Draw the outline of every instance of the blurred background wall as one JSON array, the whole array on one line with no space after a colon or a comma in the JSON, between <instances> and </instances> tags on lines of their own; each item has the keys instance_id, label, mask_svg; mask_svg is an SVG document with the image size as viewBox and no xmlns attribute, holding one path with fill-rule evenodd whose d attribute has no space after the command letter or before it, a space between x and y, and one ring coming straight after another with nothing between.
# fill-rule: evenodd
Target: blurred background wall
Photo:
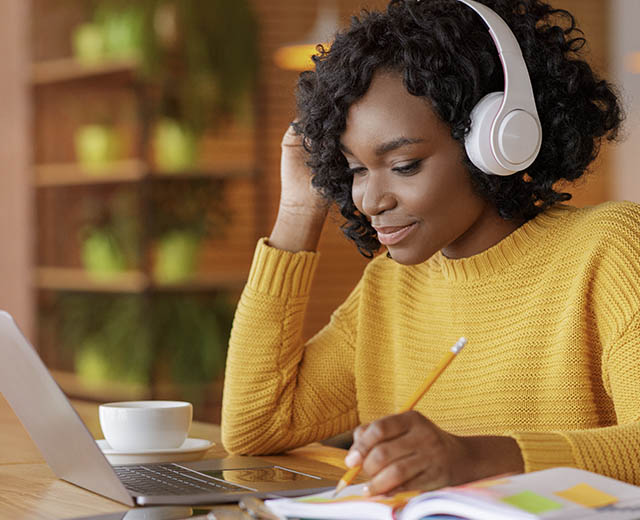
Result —
<instances>
[{"instance_id":1,"label":"blurred background wall","mask_svg":"<svg viewBox=\"0 0 640 520\"><path fill-rule=\"evenodd\" d=\"M294 89L298 72L279 69L273 55L282 45L304 39L313 28L319 8L329 0L250 0L248 4L254 17L257 68L251 93L235 116L222 118L217 130L201 134L199 162L172 172L160 171L152 147L156 130L149 115L158 99L158 89L142 90L131 65L121 59L101 64L91 74L72 61L74 31L93 17L88 2L69 0L6 0L0 3L0 116L0 305L15 315L69 394L100 400L146 396L187 396L202 400L201 417L218 418L221 360L205 358L212 344L223 351L227 310L232 308L248 270L256 239L268 235L276 213L279 193L279 142L294 114ZM603 76L622 81L631 114L637 114L640 42L633 21L639 19L637 0L558 0L553 4L573 11L586 36L593 65ZM322 259L314 284L305 333L309 337L327 321L331 312L350 292L366 263L339 232L340 219L335 215L325 227L320 247ZM629 118L627 143L614 147L606 146L592 173L573 190L577 205L595 204L610 198L640 200L640 186L634 174L638 144L637 116ZM169 270L159 280L156 268L160 241L156 234L159 223L170 229L172 219L184 219L186 213L207 221L211 228L200 246L194 271L185 275ZM111 177L103 178L79 164L78 131L105 123L125 141L120 154L109 167ZM152 372L149 377L112 382L100 367L112 361L84 354L93 350L118 357L141 351L139 362ZM383 8L384 0L339 0L338 6L341 25L362 7ZM138 236L130 261L122 251L113 253L113 229ZM213 214L203 215L173 202L193 198L195 193L208 195ZM167 351L202 351L199 356L171 358L154 366L154 346L163 340ZM95 330L112 318L115 325L106 333L125 353L118 354L115 346L101 347ZM167 381L175 364L185 364L178 385L159 386L156 381ZM78 366L87 368L90 382L106 377L106 384L94 385L77 378ZM131 323L143 323L150 334L133 340ZM221 314L215 331L207 323L208 312ZM172 331L157 324L181 322L183 326ZM98 273L91 274L91 257L99 259ZM214 372L198 371L192 367L209 363ZM96 229L103 231L106 223L111 227L106 240ZM212 341L195 348L204 336ZM154 213L155 197L163 206ZM74 343L70 351L63 343ZM167 132L180 133L173 126Z\"/></svg>"},{"instance_id":2,"label":"blurred background wall","mask_svg":"<svg viewBox=\"0 0 640 520\"><path fill-rule=\"evenodd\" d=\"M10 0L0 3L0 96L0 309L9 310L30 335L35 327L34 304L34 295L32 287L33 257L32 249L33 231L33 194L30 179L31 146L30 139L30 94L28 86L28 78L31 60L30 49L29 3L18 0Z\"/></svg>"},{"instance_id":3,"label":"blurred background wall","mask_svg":"<svg viewBox=\"0 0 640 520\"><path fill-rule=\"evenodd\" d=\"M615 173L612 178L611 192L613 199L640 200L640 171L638 165L640 146L640 33L637 28L640 17L640 3L636 0L610 0L609 5L610 9L609 24L610 72L615 81L620 85L621 93L627 107L627 118L624 134L624 143L616 148L613 154L613 169Z\"/></svg>"}]
</instances>

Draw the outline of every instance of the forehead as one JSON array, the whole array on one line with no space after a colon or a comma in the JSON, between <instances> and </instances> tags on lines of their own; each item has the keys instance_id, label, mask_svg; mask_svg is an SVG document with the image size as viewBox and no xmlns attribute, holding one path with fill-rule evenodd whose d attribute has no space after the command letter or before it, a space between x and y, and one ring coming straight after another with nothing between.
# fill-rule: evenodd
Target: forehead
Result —
<instances>
[{"instance_id":1,"label":"forehead","mask_svg":"<svg viewBox=\"0 0 640 520\"><path fill-rule=\"evenodd\" d=\"M350 149L357 147L365 143L371 145L400 137L427 139L442 131L448 133L446 126L440 120L431 107L428 101L423 98L411 95L406 89L399 73L385 72L376 72L366 94L352 105L347 113L346 128L341 140L344 146Z\"/></svg>"}]
</instances>

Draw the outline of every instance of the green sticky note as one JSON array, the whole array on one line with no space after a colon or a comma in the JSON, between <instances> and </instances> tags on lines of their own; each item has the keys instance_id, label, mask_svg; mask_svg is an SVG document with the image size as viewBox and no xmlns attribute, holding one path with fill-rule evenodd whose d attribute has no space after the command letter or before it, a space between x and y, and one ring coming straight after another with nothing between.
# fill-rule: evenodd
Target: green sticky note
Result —
<instances>
[{"instance_id":1,"label":"green sticky note","mask_svg":"<svg viewBox=\"0 0 640 520\"><path fill-rule=\"evenodd\" d=\"M562 509L563 505L546 497L539 495L531 491L524 491L508 497L502 498L502 501L530 513L538 514L553 510Z\"/></svg>"}]
</instances>

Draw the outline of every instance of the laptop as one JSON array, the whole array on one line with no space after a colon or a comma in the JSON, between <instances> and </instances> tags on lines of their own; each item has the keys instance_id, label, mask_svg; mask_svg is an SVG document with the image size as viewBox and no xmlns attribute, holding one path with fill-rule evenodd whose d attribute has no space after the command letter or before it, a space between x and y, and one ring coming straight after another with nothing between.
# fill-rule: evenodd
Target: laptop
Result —
<instances>
[{"instance_id":1,"label":"laptop","mask_svg":"<svg viewBox=\"0 0 640 520\"><path fill-rule=\"evenodd\" d=\"M337 482L274 464L257 457L231 457L192 462L125 465L111 465L65 395L52 377L35 350L21 332L10 314L0 310L0 390L58 478L127 505L157 505L208 504L236 502L249 495L261 498L310 494L334 488Z\"/></svg>"}]
</instances>

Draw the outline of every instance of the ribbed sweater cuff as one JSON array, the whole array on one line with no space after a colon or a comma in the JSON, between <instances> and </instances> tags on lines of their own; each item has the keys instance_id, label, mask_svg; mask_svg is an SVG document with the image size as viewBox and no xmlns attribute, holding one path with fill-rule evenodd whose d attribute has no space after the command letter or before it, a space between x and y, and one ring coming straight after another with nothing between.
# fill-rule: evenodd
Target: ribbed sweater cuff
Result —
<instances>
[{"instance_id":1,"label":"ribbed sweater cuff","mask_svg":"<svg viewBox=\"0 0 640 520\"><path fill-rule=\"evenodd\" d=\"M554 467L563 466L575 467L576 463L571 446L567 439L559 433L521 432L510 434L517 442L521 450L525 468L525 472L537 471Z\"/></svg>"},{"instance_id":2,"label":"ribbed sweater cuff","mask_svg":"<svg viewBox=\"0 0 640 520\"><path fill-rule=\"evenodd\" d=\"M318 260L319 254L315 252L298 252L294 253L282 250L269 246L266 238L261 238L258 242L254 255L248 279L247 286L257 292L280 298L301 297L308 296Z\"/></svg>"}]
</instances>

